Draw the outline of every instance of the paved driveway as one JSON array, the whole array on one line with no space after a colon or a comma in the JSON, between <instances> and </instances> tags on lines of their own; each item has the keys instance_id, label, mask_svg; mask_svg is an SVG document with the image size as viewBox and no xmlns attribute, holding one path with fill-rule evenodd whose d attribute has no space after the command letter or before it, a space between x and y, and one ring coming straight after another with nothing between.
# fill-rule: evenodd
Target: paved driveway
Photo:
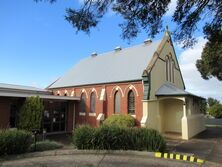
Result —
<instances>
[{"instance_id":1,"label":"paved driveway","mask_svg":"<svg viewBox=\"0 0 222 167\"><path fill-rule=\"evenodd\" d=\"M210 161L222 164L222 127L208 127L206 131L203 132L194 138L188 141L170 140L169 139L168 143L170 147L170 151L181 152L183 153L194 154L200 158Z\"/></svg>"},{"instance_id":2,"label":"paved driveway","mask_svg":"<svg viewBox=\"0 0 222 167\"><path fill-rule=\"evenodd\" d=\"M88 154L80 155L82 154L78 154L74 155L66 155L52 156L48 156L31 158L19 159L21 160L8 161L0 162L0 167L100 167L117 167L115 166L122 167L197 167L200 165L196 164L192 164L187 162L175 161L171 160L159 159L147 156L122 155L108 155L106 154L102 155Z\"/></svg>"}]
</instances>

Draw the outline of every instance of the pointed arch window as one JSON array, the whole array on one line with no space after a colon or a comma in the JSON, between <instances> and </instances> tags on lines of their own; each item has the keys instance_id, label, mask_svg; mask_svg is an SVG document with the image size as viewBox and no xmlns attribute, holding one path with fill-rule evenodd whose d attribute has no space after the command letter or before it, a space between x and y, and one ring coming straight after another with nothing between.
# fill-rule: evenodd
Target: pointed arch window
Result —
<instances>
[{"instance_id":1,"label":"pointed arch window","mask_svg":"<svg viewBox=\"0 0 222 167\"><path fill-rule=\"evenodd\" d=\"M81 113L85 113L86 111L86 94L84 93L81 94L80 107L80 111Z\"/></svg>"},{"instance_id":2,"label":"pointed arch window","mask_svg":"<svg viewBox=\"0 0 222 167\"><path fill-rule=\"evenodd\" d=\"M173 60L171 62L171 79L173 80L171 80L174 84L174 72L175 64Z\"/></svg>"},{"instance_id":3,"label":"pointed arch window","mask_svg":"<svg viewBox=\"0 0 222 167\"><path fill-rule=\"evenodd\" d=\"M133 91L131 89L128 94L128 114L135 114L135 96Z\"/></svg>"},{"instance_id":4,"label":"pointed arch window","mask_svg":"<svg viewBox=\"0 0 222 167\"><path fill-rule=\"evenodd\" d=\"M90 111L91 113L95 113L96 101L96 96L95 92L92 92L90 98Z\"/></svg>"},{"instance_id":5,"label":"pointed arch window","mask_svg":"<svg viewBox=\"0 0 222 167\"><path fill-rule=\"evenodd\" d=\"M170 74L169 76L170 70L170 60L168 56L166 56L166 80L169 81L170 81Z\"/></svg>"},{"instance_id":6,"label":"pointed arch window","mask_svg":"<svg viewBox=\"0 0 222 167\"><path fill-rule=\"evenodd\" d=\"M174 82L174 73L175 63L173 59L168 57L167 55L166 58L166 80L172 82Z\"/></svg>"},{"instance_id":7,"label":"pointed arch window","mask_svg":"<svg viewBox=\"0 0 222 167\"><path fill-rule=\"evenodd\" d=\"M119 91L116 91L114 97L114 113L116 114L120 114L120 108L121 96Z\"/></svg>"}]
</instances>

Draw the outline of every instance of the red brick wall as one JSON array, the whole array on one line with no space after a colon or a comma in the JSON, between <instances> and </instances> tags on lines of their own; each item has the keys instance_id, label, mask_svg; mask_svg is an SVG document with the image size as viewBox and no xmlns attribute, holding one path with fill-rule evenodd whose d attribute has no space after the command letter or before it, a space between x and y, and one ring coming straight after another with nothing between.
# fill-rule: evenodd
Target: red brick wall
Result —
<instances>
[{"instance_id":1,"label":"red brick wall","mask_svg":"<svg viewBox=\"0 0 222 167\"><path fill-rule=\"evenodd\" d=\"M9 99L4 97L0 97L0 129L8 128L9 127L10 119L10 101Z\"/></svg>"},{"instance_id":2,"label":"red brick wall","mask_svg":"<svg viewBox=\"0 0 222 167\"><path fill-rule=\"evenodd\" d=\"M128 110L127 109L127 105L128 93L131 85L131 89L134 91L135 99L135 112L137 125L139 126L141 121L143 112L142 110L143 88L143 86L142 81L134 81L136 82L132 82L116 83L110 84L92 85L88 86L63 88L57 89L53 89L53 92L56 96L59 90L60 94L60 95L64 95L66 91L68 96L70 96L72 91L75 91L74 96L80 97L83 91L85 91L86 95L86 115L84 116L80 116L79 113L79 105L80 104L76 103L75 108L75 124L89 124L95 126L99 125L96 119L99 114L100 113L104 113L106 118L107 117L113 114L114 114L114 95L117 90L121 92L121 113L123 114L127 114ZM90 104L90 96L93 91L97 92L96 93L96 116L89 116ZM104 87L106 91L106 100L104 101L99 100L101 91ZM69 131L73 124L72 119L68 118L68 130L69 128Z\"/></svg>"}]
</instances>

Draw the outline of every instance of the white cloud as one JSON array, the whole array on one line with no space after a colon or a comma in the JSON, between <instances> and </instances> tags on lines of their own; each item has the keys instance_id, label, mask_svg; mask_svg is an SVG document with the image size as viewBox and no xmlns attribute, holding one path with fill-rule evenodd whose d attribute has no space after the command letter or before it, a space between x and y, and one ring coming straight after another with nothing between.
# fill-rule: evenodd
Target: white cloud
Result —
<instances>
[{"instance_id":1,"label":"white cloud","mask_svg":"<svg viewBox=\"0 0 222 167\"><path fill-rule=\"evenodd\" d=\"M166 13L165 16L172 16L176 8L177 2L177 0L171 0L171 1L168 8L169 9Z\"/></svg>"},{"instance_id":2,"label":"white cloud","mask_svg":"<svg viewBox=\"0 0 222 167\"><path fill-rule=\"evenodd\" d=\"M221 101L222 101L222 94L221 96L222 88L222 81L219 81L215 78L209 79L211 80L206 80L202 79L200 74L197 69L195 64L197 59L200 59L202 50L206 42L206 41L203 37L199 37L198 39L198 43L192 48L194 49L187 49L182 52L179 57L179 61L182 74L185 82L186 88L186 90L190 92L207 98L208 97L212 97L216 98Z\"/></svg>"}]
</instances>

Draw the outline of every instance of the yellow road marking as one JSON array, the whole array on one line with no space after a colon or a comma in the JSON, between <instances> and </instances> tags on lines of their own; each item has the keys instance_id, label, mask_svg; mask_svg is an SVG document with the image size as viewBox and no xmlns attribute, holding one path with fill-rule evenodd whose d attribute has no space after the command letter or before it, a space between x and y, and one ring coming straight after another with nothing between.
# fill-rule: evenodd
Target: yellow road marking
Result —
<instances>
[{"instance_id":1,"label":"yellow road marking","mask_svg":"<svg viewBox=\"0 0 222 167\"><path fill-rule=\"evenodd\" d=\"M180 160L180 155L178 154L176 154L176 160Z\"/></svg>"},{"instance_id":2,"label":"yellow road marking","mask_svg":"<svg viewBox=\"0 0 222 167\"><path fill-rule=\"evenodd\" d=\"M184 162L185 161L187 160L187 156L185 154L183 157Z\"/></svg>"},{"instance_id":3,"label":"yellow road marking","mask_svg":"<svg viewBox=\"0 0 222 167\"><path fill-rule=\"evenodd\" d=\"M190 162L194 162L194 157L192 155L190 158Z\"/></svg>"},{"instance_id":4,"label":"yellow road marking","mask_svg":"<svg viewBox=\"0 0 222 167\"><path fill-rule=\"evenodd\" d=\"M158 152L156 152L155 155L155 157L161 158L162 153Z\"/></svg>"},{"instance_id":5,"label":"yellow road marking","mask_svg":"<svg viewBox=\"0 0 222 167\"><path fill-rule=\"evenodd\" d=\"M164 158L167 159L168 153L164 153Z\"/></svg>"},{"instance_id":6,"label":"yellow road marking","mask_svg":"<svg viewBox=\"0 0 222 167\"><path fill-rule=\"evenodd\" d=\"M204 163L204 160L200 159L197 159L197 163Z\"/></svg>"}]
</instances>

